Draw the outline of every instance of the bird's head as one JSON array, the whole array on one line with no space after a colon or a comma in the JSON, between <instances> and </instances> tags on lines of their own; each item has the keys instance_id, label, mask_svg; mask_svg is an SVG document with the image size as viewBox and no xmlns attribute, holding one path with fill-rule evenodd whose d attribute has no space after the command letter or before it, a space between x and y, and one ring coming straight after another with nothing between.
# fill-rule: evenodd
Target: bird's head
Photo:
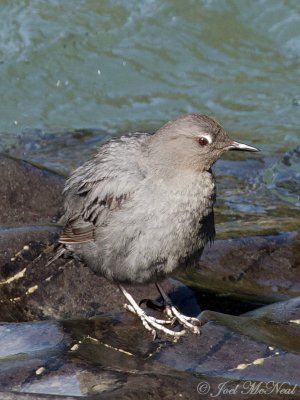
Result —
<instances>
[{"instance_id":1,"label":"bird's head","mask_svg":"<svg viewBox=\"0 0 300 400\"><path fill-rule=\"evenodd\" d=\"M167 123L156 132L152 137L150 143L150 153L157 165L166 166L166 168L171 167L175 169L180 168L191 168L197 171L202 171L209 170L214 163L220 158L223 153L230 150L234 150L255 152L259 150L254 147L234 141L230 138L217 121L212 118L205 115L197 114L188 114L180 117Z\"/></svg>"}]
</instances>

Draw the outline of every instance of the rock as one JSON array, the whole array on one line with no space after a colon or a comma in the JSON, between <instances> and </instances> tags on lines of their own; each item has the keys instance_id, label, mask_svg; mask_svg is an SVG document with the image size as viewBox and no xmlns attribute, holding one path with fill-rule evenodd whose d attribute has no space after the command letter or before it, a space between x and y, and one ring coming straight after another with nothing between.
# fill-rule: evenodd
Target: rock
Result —
<instances>
[{"instance_id":1,"label":"rock","mask_svg":"<svg viewBox=\"0 0 300 400\"><path fill-rule=\"evenodd\" d=\"M33 225L37 222L39 225L50 223L56 218L62 205L62 190L65 179L60 176L34 166L24 161L14 159L4 155L0 155L0 167L1 171L0 180L0 204L1 226L22 226L28 224Z\"/></svg>"},{"instance_id":2,"label":"rock","mask_svg":"<svg viewBox=\"0 0 300 400\"><path fill-rule=\"evenodd\" d=\"M62 209L62 192L64 180L61 176L39 168L21 160L17 160L5 155L0 155L0 165L1 169L0 184L0 213L1 217L0 236L0 279L6 279L7 275L7 264L11 263L11 259L17 263L22 261L19 256L23 246L27 246L29 242L52 242L57 235L58 229L52 224L58 217ZM29 256L23 250L23 258Z\"/></svg>"},{"instance_id":3,"label":"rock","mask_svg":"<svg viewBox=\"0 0 300 400\"><path fill-rule=\"evenodd\" d=\"M126 313L96 317L91 319L66 320L58 322L51 321L2 325L0 331L0 348L3 349L10 338L15 339L2 355L0 374L0 390L28 393L32 393L32 400L37 393L48 395L59 396L63 399L74 396L88 396L95 395L99 398L111 399L118 398L139 399L140 397L160 399L172 399L176 397L187 399L198 399L200 394L214 395L222 399L227 399L229 390L239 398L251 399L255 394L270 395L275 399L279 399L286 394L296 396L300 394L298 387L300 382L299 363L299 352L296 337L299 333L300 309L300 298L266 307L243 316L236 317L207 311L202 313L201 318L210 321L203 326L201 336L188 335L174 343L163 338L153 342L135 317ZM294 348L286 341L287 347L279 337L273 334L275 324L279 325L283 335L286 331L291 339L294 331Z\"/></svg>"},{"instance_id":4,"label":"rock","mask_svg":"<svg viewBox=\"0 0 300 400\"><path fill-rule=\"evenodd\" d=\"M246 237L216 241L213 245L206 247L199 263L199 267L179 276L180 280L196 290L213 292L219 294L221 298L228 297L237 300L249 301L259 304L263 304L288 299L292 297L300 296L300 235L295 232L271 236L255 237Z\"/></svg>"},{"instance_id":5,"label":"rock","mask_svg":"<svg viewBox=\"0 0 300 400\"><path fill-rule=\"evenodd\" d=\"M60 259L46 267L47 262L52 254L52 247L44 244L33 243L25 250L21 251L17 259L1 267L2 283L0 287L1 298L0 311L0 321L28 321L49 318L58 319L88 317L109 312L117 312L121 310L125 301L117 286L110 283L104 278L96 275L89 269L73 260ZM199 314L200 309L193 291L177 281L168 278L163 284L164 288L175 301L176 305L183 311L195 316ZM157 299L159 296L154 284L131 287L127 288L137 301L147 298Z\"/></svg>"},{"instance_id":6,"label":"rock","mask_svg":"<svg viewBox=\"0 0 300 400\"><path fill-rule=\"evenodd\" d=\"M25 249L31 246L31 252L34 245L32 242L37 243L52 243L58 236L58 228L51 226L39 226L28 226L4 228L0 228L0 274L2 278L6 278L11 271L4 271L8 269L7 266L22 262L21 254L23 258L23 262L27 259L32 260L30 251Z\"/></svg>"},{"instance_id":7,"label":"rock","mask_svg":"<svg viewBox=\"0 0 300 400\"><path fill-rule=\"evenodd\" d=\"M3 171L0 182L1 186L0 209L2 215L6 209L5 217L2 222L10 226L0 228L0 293L1 297L0 310L0 321L27 321L48 318L62 319L72 317L86 317L105 312L121 310L124 300L115 286L110 284L103 278L95 276L90 270L71 260L62 259L46 267L48 261L54 253L54 249L51 245L57 236L58 229L50 224L53 218L58 216L62 207L62 192L64 179L57 175L40 169L28 163L2 155L0 159ZM200 311L197 302L189 289L175 281L169 280L165 287L172 295L172 291L176 291L176 297L183 309L187 308L196 316ZM157 298L158 294L153 284L152 288L147 286L135 288L131 291L138 300L147 297Z\"/></svg>"},{"instance_id":8,"label":"rock","mask_svg":"<svg viewBox=\"0 0 300 400\"><path fill-rule=\"evenodd\" d=\"M162 284L181 312L196 316L200 311L197 292L216 293L216 310L221 311L222 303L228 298L262 304L285 300L241 315L232 315L211 311L203 311L200 318L205 322L200 336L188 335L175 343L163 335L154 342L137 318L122 309L124 298L116 287L73 260L60 259L47 266L48 259L54 254L54 241L59 231L50 222L58 217L61 208L63 179L24 162L1 156L3 175L0 202L0 215L4 215L0 232L0 320L5 322L0 323L0 398L6 400L61 399L68 400L80 397L103 399L125 398L130 399L150 398L157 399L193 399L217 397L221 399L236 398L251 399L259 395L280 399L284 396L296 396L300 394L295 385L300 385L298 340L300 321L299 253L299 233L288 233L271 236L219 240L211 247L206 248L198 269L181 276L182 281L197 290L192 290L183 284L170 278ZM159 299L154 284L127 288L137 301L143 298Z\"/></svg>"}]
</instances>

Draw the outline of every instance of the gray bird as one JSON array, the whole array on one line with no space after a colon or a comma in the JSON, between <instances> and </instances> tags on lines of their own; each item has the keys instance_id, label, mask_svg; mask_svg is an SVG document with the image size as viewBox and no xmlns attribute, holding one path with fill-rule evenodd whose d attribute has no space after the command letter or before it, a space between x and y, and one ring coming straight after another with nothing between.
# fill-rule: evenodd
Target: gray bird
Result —
<instances>
[{"instance_id":1,"label":"gray bird","mask_svg":"<svg viewBox=\"0 0 300 400\"><path fill-rule=\"evenodd\" d=\"M79 259L94 272L119 285L128 302L125 307L139 317L145 327L155 336L157 331L162 331L175 337L181 336L188 330L194 333L199 333L199 320L181 314L171 303L159 284L161 280L179 270L195 266L207 242L213 241L215 234L213 206L216 198L215 182L211 167L226 150L258 151L256 148L231 140L220 125L213 118L198 114L187 114L167 123L153 134L145 133L137 133L113 139L102 145L94 157L75 170L67 181L64 191L65 196L64 213L61 221L64 227L59 241L62 245L58 255L67 254ZM166 304L167 319L158 319L147 315L124 288L121 283L141 284L155 282ZM180 331L174 331L165 325L172 324L176 319L184 328Z\"/></svg>"}]
</instances>

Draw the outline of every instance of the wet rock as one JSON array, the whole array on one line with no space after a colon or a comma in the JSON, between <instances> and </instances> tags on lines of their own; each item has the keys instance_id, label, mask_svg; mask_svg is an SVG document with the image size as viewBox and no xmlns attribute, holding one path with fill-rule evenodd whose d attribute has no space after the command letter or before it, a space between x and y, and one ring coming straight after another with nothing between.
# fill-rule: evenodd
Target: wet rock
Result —
<instances>
[{"instance_id":1,"label":"wet rock","mask_svg":"<svg viewBox=\"0 0 300 400\"><path fill-rule=\"evenodd\" d=\"M0 290L2 301L0 309L0 319L7 321L30 320L42 318L52 318L87 317L106 312L114 312L120 309L124 301L116 286L112 285L103 278L94 275L89 269L74 261L61 259L46 267L47 262L53 253L53 247L33 241L27 250L22 250L16 259L7 263L0 268L1 275ZM247 301L257 305L286 299L300 295L299 273L299 236L294 233L265 237L243 238L217 241L213 246L205 249L199 269L192 270L180 277L184 283L198 291L215 293L215 309L220 311L228 299ZM198 315L199 308L195 294L184 286L175 285L172 280L165 286L181 310L189 315ZM153 284L128 288L137 300L145 298L157 298L157 292ZM20 313L21 307L23 311L22 319ZM205 300L202 296L201 301Z\"/></svg>"},{"instance_id":2,"label":"wet rock","mask_svg":"<svg viewBox=\"0 0 300 400\"><path fill-rule=\"evenodd\" d=\"M2 281L0 288L1 301L0 306L0 321L27 321L48 318L61 319L75 317L88 317L103 313L114 312L121 310L125 300L116 285L109 283L105 278L95 275L91 270L72 260L61 259L45 267L53 252L53 248L44 244L33 243L28 249L21 251L17 259L1 267ZM196 316L201 311L193 291L177 281L169 279L163 283L164 288L182 311ZM142 285L127 288L137 301L147 298L154 299L160 299L155 285ZM27 260L25 260L24 252L26 254Z\"/></svg>"},{"instance_id":3,"label":"wet rock","mask_svg":"<svg viewBox=\"0 0 300 400\"><path fill-rule=\"evenodd\" d=\"M47 262L54 253L53 241L57 235L57 228L50 225L53 218L57 218L62 202L61 191L64 179L26 163L1 156L0 160L4 169L2 190L0 200L0 215L4 214L0 236L0 321L9 322L0 324L0 383L1 399L74 399L79 397L109 399L121 398L188 399L205 398L204 389L209 398L223 388L217 398L228 399L229 392L246 399L253 397L246 385L251 381L255 390L273 391L272 398L299 394L293 385L300 385L298 336L300 323L299 290L299 234L292 233L270 236L220 240L206 249L198 269L180 277L196 292L171 278L162 284L181 312L196 316L200 311L196 293L202 291L215 293L218 300L217 311L225 299L245 300L260 304L282 300L287 301L270 305L240 316L208 311L201 313L202 320L207 322L202 328L201 336L188 335L175 343L163 335L154 342L136 317L123 310L124 297L116 287L73 260L60 259L47 266ZM136 300L159 297L154 285L127 288ZM22 205L11 194L20 192ZM266 382L276 382L280 387L266 387Z\"/></svg>"},{"instance_id":4,"label":"wet rock","mask_svg":"<svg viewBox=\"0 0 300 400\"><path fill-rule=\"evenodd\" d=\"M24 161L14 159L4 155L0 155L0 167L1 171L0 178L0 204L1 226L20 226L28 224L33 225L37 222L39 225L52 222L57 216L62 205L62 190L64 179L58 175L49 172L43 169L38 168Z\"/></svg>"},{"instance_id":5,"label":"wet rock","mask_svg":"<svg viewBox=\"0 0 300 400\"><path fill-rule=\"evenodd\" d=\"M184 274L180 275L180 279L186 284L197 290L211 291L220 295L220 302L225 297L264 304L300 296L300 235L295 232L270 236L237 238L217 241L210 247L206 247L199 263L199 267Z\"/></svg>"},{"instance_id":6,"label":"wet rock","mask_svg":"<svg viewBox=\"0 0 300 400\"><path fill-rule=\"evenodd\" d=\"M33 254L33 248L39 248L41 243L52 243L58 236L58 228L51 226L34 226L28 226L4 228L0 228L0 276L5 279L12 271L8 268L9 264L13 268L13 263L19 263L33 259L35 253L36 257L38 250Z\"/></svg>"},{"instance_id":7,"label":"wet rock","mask_svg":"<svg viewBox=\"0 0 300 400\"><path fill-rule=\"evenodd\" d=\"M21 333L24 337L9 347L3 355L0 372L0 390L12 390L23 393L32 393L32 400L36 393L62 396L63 400L69 396L87 396L96 395L100 398L128 398L138 399L142 396L158 399L171 399L175 398L192 399L199 398L199 392L215 395L220 391L219 398L228 398L227 390L235 390L234 394L247 399L252 398L256 390L277 400L282 394L299 395L298 387L300 382L298 346L296 338L300 317L299 309L300 299L294 299L287 302L274 304L243 316L233 318L228 315L210 312L203 312L201 318L209 321L203 327L201 336L188 335L175 343L164 338L152 342L137 319L127 313L101 316L87 320L66 320L55 323L51 322L14 324L8 324L1 327L3 332L9 327L12 337L18 338ZM281 327L282 335L288 330L291 335L294 328L294 338L288 348L272 332L276 323ZM0 349L7 340L7 333L2 336L0 330ZM45 343L40 339L45 335Z\"/></svg>"},{"instance_id":8,"label":"wet rock","mask_svg":"<svg viewBox=\"0 0 300 400\"><path fill-rule=\"evenodd\" d=\"M62 203L62 191L64 179L57 175L40 169L25 162L2 155L0 159L3 171L0 182L1 191L0 204L0 215L7 211L1 222L10 226L0 228L0 321L27 321L48 318L88 317L100 313L121 310L124 299L115 286L110 284L103 278L95 276L90 270L71 260L60 260L46 267L47 263L56 250L51 245L57 237L58 228L49 225L53 218L59 215ZM171 280L164 285L172 297L172 292L176 292L177 304L183 309L188 309L195 315L201 312L192 291L177 282ZM159 297L154 286L135 287L131 291L137 299ZM37 220L40 225L33 225ZM12 201L16 196L18 201Z\"/></svg>"}]
</instances>

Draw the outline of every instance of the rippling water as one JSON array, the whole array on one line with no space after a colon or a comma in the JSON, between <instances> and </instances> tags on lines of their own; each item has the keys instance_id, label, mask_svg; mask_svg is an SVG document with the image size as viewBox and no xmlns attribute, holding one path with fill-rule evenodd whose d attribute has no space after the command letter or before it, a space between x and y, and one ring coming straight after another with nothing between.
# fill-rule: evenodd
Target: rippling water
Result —
<instances>
[{"instance_id":1,"label":"rippling water","mask_svg":"<svg viewBox=\"0 0 300 400\"><path fill-rule=\"evenodd\" d=\"M260 147L263 152L259 155L233 155L218 163L216 169L219 177L219 231L249 230L259 232L263 230L299 226L300 156L298 151L300 114L300 1L266 0L249 1L229 0L168 1L149 0L141 1L95 0L68 1L21 0L17 2L2 1L0 11L0 65L1 71L0 86L2 95L0 126L2 148L17 148L11 152L66 173L93 152L94 147L107 137L126 131L153 130L169 119L183 113L197 111L215 116L234 137Z\"/></svg>"}]
</instances>

